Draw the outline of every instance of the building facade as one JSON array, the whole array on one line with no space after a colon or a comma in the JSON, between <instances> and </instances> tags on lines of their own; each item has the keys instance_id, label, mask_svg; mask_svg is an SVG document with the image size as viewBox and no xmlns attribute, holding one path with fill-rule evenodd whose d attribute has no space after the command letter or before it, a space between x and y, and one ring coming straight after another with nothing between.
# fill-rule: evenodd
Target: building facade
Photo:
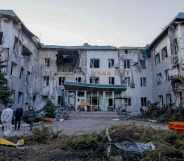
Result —
<instances>
[{"instance_id":1,"label":"building facade","mask_svg":"<svg viewBox=\"0 0 184 161\"><path fill-rule=\"evenodd\" d=\"M125 108L133 114L138 114L141 108L145 108L150 104L155 103L162 107L169 105L179 106L183 106L184 100L184 21L184 13L179 13L174 19L156 38L152 43L145 47L127 47L99 46L94 46L87 44L80 46L66 46L46 45L42 44L34 34L30 32L13 11L9 10L0 10L0 49L1 57L5 62L6 66L3 71L8 81L8 84L12 92L12 96L14 107L23 106L27 103L31 105L37 109L41 109L49 98L55 105L61 106L70 105L75 111L115 111L120 108Z\"/></svg>"}]
</instances>

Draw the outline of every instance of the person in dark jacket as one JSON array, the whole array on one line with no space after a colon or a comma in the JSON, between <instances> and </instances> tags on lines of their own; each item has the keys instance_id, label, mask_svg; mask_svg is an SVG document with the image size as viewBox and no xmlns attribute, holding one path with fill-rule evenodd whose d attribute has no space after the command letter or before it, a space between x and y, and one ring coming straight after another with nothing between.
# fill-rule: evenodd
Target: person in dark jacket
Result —
<instances>
[{"instance_id":1,"label":"person in dark jacket","mask_svg":"<svg viewBox=\"0 0 184 161\"><path fill-rule=\"evenodd\" d=\"M21 122L23 115L23 108L20 107L16 109L15 112L14 116L15 118L15 130L20 130Z\"/></svg>"}]
</instances>

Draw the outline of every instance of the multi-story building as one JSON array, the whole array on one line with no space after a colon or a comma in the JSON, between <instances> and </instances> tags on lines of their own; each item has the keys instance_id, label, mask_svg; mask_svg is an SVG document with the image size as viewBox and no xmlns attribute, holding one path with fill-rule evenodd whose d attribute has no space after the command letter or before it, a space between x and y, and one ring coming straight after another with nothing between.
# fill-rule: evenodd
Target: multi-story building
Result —
<instances>
[{"instance_id":1,"label":"multi-story building","mask_svg":"<svg viewBox=\"0 0 184 161\"><path fill-rule=\"evenodd\" d=\"M14 97L14 107L23 106L27 103L39 109L43 107L47 99L49 99L58 106L66 104L73 106L74 110L99 111L113 111L121 107L125 108L133 114L138 114L141 108L145 107L150 103L157 103L160 107L173 104L177 106L183 105L184 95L184 69L183 65L184 55L184 13L179 13L176 17L161 33L151 44L145 47L121 47L119 48L111 46L93 46L86 43L81 46L67 46L45 45L40 43L38 38L30 32L12 10L0 10L0 40L1 56L6 62L7 67L3 70L8 80L9 86L12 92L12 97Z\"/></svg>"}]
</instances>

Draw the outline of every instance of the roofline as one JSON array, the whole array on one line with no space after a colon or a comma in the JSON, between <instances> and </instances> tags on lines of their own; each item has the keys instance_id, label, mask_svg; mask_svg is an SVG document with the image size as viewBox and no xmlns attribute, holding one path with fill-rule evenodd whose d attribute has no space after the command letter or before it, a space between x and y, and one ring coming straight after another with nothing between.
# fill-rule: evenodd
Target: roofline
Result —
<instances>
[{"instance_id":1,"label":"roofline","mask_svg":"<svg viewBox=\"0 0 184 161\"><path fill-rule=\"evenodd\" d=\"M2 15L4 17L10 18L16 22L19 23L21 23L23 29L30 38L33 43L38 47L42 46L41 45L40 41L39 43L39 38L35 35L28 29L17 15L13 10L0 10L0 16Z\"/></svg>"},{"instance_id":2,"label":"roofline","mask_svg":"<svg viewBox=\"0 0 184 161\"><path fill-rule=\"evenodd\" d=\"M169 27L175 23L175 22L182 21L184 22L184 12L179 12L175 17L162 31L150 44L149 47L151 50L153 48L155 44L159 43L159 42L168 32Z\"/></svg>"},{"instance_id":3,"label":"roofline","mask_svg":"<svg viewBox=\"0 0 184 161\"><path fill-rule=\"evenodd\" d=\"M134 47L122 46L123 47L118 47L118 49L123 50L127 50L125 49L130 50L144 50L148 47L144 46L146 47Z\"/></svg>"},{"instance_id":4,"label":"roofline","mask_svg":"<svg viewBox=\"0 0 184 161\"><path fill-rule=\"evenodd\" d=\"M41 49L50 50L60 50L64 49L68 50L66 49L71 50L118 50L118 48L113 46L102 46L88 45L84 46L86 45L80 46L69 46L53 45L43 45L42 43Z\"/></svg>"}]
</instances>

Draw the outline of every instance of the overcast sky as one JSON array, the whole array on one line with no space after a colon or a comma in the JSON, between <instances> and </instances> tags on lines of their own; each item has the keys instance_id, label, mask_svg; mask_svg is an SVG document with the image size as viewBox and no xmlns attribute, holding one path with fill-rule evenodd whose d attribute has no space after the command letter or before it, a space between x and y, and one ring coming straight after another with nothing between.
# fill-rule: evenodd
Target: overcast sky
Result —
<instances>
[{"instance_id":1,"label":"overcast sky","mask_svg":"<svg viewBox=\"0 0 184 161\"><path fill-rule=\"evenodd\" d=\"M90 44L122 46L143 46L151 42L162 30L176 15L179 12L184 11L184 0L0 0L0 9L13 9L31 31L40 38L42 42L47 44L68 45L80 45L86 42Z\"/></svg>"}]
</instances>

